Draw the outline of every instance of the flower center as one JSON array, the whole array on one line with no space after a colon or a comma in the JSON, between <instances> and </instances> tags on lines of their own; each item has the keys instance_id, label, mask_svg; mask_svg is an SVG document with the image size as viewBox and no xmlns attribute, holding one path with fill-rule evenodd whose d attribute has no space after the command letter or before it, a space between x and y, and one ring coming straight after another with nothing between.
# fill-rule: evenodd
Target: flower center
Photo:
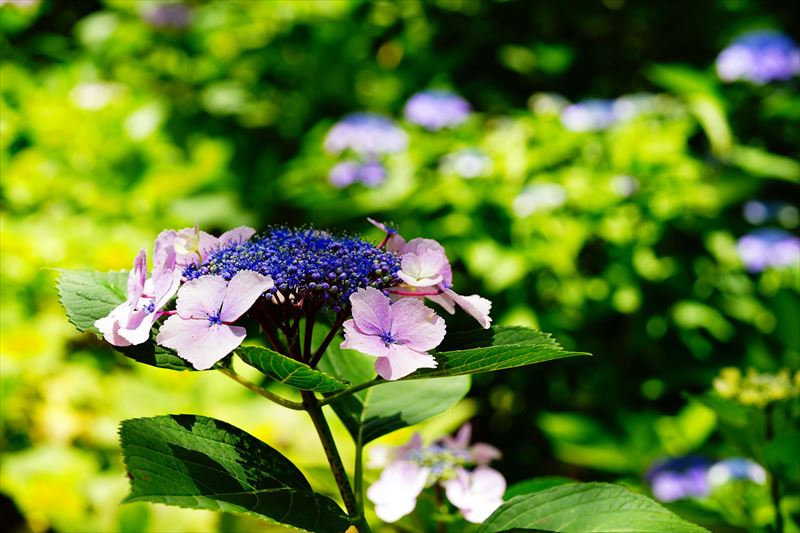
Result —
<instances>
[{"instance_id":1,"label":"flower center","mask_svg":"<svg viewBox=\"0 0 800 533\"><path fill-rule=\"evenodd\" d=\"M380 334L380 338L384 343L387 346L396 343L397 341L390 332L384 332Z\"/></svg>"},{"instance_id":2,"label":"flower center","mask_svg":"<svg viewBox=\"0 0 800 533\"><path fill-rule=\"evenodd\" d=\"M210 325L218 325L222 324L222 320L221 320L219 312L216 313L208 315L208 321Z\"/></svg>"}]
</instances>

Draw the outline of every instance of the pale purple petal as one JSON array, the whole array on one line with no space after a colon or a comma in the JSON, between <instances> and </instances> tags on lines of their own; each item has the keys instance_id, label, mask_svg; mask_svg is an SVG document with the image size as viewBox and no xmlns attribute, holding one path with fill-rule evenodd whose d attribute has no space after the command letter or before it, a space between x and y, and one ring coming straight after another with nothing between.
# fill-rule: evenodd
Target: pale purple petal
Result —
<instances>
[{"instance_id":1,"label":"pale purple petal","mask_svg":"<svg viewBox=\"0 0 800 533\"><path fill-rule=\"evenodd\" d=\"M127 322L130 311L130 307L127 301L114 308L106 317L96 320L94 324L97 329L102 333L105 340L115 346L129 346L131 343L119 334L120 324L121 319Z\"/></svg>"},{"instance_id":2,"label":"pale purple petal","mask_svg":"<svg viewBox=\"0 0 800 533\"><path fill-rule=\"evenodd\" d=\"M491 324L491 318L489 314L492 304L488 299L483 298L478 295L462 296L449 289L445 289L444 293L448 296L460 307L466 312L478 321L483 328L488 329Z\"/></svg>"},{"instance_id":3,"label":"pale purple petal","mask_svg":"<svg viewBox=\"0 0 800 533\"><path fill-rule=\"evenodd\" d=\"M391 319L390 300L380 291L372 287L358 290L350 296L350 301L352 305L352 317L359 330L366 334L375 335L379 335L390 330L391 324Z\"/></svg>"},{"instance_id":4,"label":"pale purple petal","mask_svg":"<svg viewBox=\"0 0 800 533\"><path fill-rule=\"evenodd\" d=\"M186 319L193 318L206 320L209 316L218 313L225 297L228 282L222 276L206 275L187 282L179 289L176 305L177 314Z\"/></svg>"},{"instance_id":5,"label":"pale purple petal","mask_svg":"<svg viewBox=\"0 0 800 533\"><path fill-rule=\"evenodd\" d=\"M232 243L241 243L248 240L256 233L255 229L245 226L240 226L223 233L218 239L218 244L221 246Z\"/></svg>"},{"instance_id":6,"label":"pale purple petal","mask_svg":"<svg viewBox=\"0 0 800 533\"><path fill-rule=\"evenodd\" d=\"M379 480L372 484L367 491L367 496L375 505L375 511L379 518L385 522L394 522L413 511L416 504L416 499L424 488L429 474L429 469L421 467L413 463L405 461L397 461L383 471Z\"/></svg>"},{"instance_id":7,"label":"pale purple petal","mask_svg":"<svg viewBox=\"0 0 800 533\"><path fill-rule=\"evenodd\" d=\"M147 264L146 253L143 248L135 258L133 267L128 276L127 287L128 304L134 306L143 292L147 274Z\"/></svg>"},{"instance_id":8,"label":"pale purple petal","mask_svg":"<svg viewBox=\"0 0 800 533\"><path fill-rule=\"evenodd\" d=\"M119 328L119 335L123 337L129 341L131 345L138 345L147 341L150 337L150 331L157 317L155 312L150 312L145 309L138 309L131 314L126 325ZM145 303L150 300L144 300ZM140 301L140 307L143 301Z\"/></svg>"},{"instance_id":9,"label":"pale purple petal","mask_svg":"<svg viewBox=\"0 0 800 533\"><path fill-rule=\"evenodd\" d=\"M459 430L454 438L446 437L442 440L446 443L446 445L461 449L466 449L471 438L472 428L471 423L465 423Z\"/></svg>"},{"instance_id":10,"label":"pale purple petal","mask_svg":"<svg viewBox=\"0 0 800 533\"><path fill-rule=\"evenodd\" d=\"M419 287L428 287L436 285L443 281L440 271L444 264L441 257L434 253L430 252L426 252L420 255L412 253L403 255L401 261L401 269L397 274L403 281L409 285Z\"/></svg>"},{"instance_id":11,"label":"pale purple petal","mask_svg":"<svg viewBox=\"0 0 800 533\"><path fill-rule=\"evenodd\" d=\"M395 230L391 229L385 224L371 218L366 219L374 226L386 233L387 233L388 237L385 247L387 251L401 253L401 251L406 245L405 239Z\"/></svg>"},{"instance_id":12,"label":"pale purple petal","mask_svg":"<svg viewBox=\"0 0 800 533\"><path fill-rule=\"evenodd\" d=\"M418 352L405 346L398 344L390 344L388 347L388 355L385 357L380 357L376 363L376 372L383 378L387 380L397 380L410 374L420 368L435 368L437 364L436 360L428 354Z\"/></svg>"},{"instance_id":13,"label":"pale purple petal","mask_svg":"<svg viewBox=\"0 0 800 533\"><path fill-rule=\"evenodd\" d=\"M157 344L176 350L178 356L188 361L198 370L204 370L209 368L239 346L246 336L245 328L220 324L212 324L208 320L198 319L184 319L177 315L169 317L161 327L156 339Z\"/></svg>"},{"instance_id":14,"label":"pale purple petal","mask_svg":"<svg viewBox=\"0 0 800 533\"><path fill-rule=\"evenodd\" d=\"M153 273L154 278L157 272L168 271L173 271L177 263L177 256L174 245L177 234L174 230L163 230L156 238L154 246Z\"/></svg>"},{"instance_id":15,"label":"pale purple petal","mask_svg":"<svg viewBox=\"0 0 800 533\"><path fill-rule=\"evenodd\" d=\"M240 271L232 278L228 284L227 291L221 307L220 318L223 322L233 322L250 309L259 297L267 290L273 286L272 278L252 271Z\"/></svg>"},{"instance_id":16,"label":"pale purple petal","mask_svg":"<svg viewBox=\"0 0 800 533\"><path fill-rule=\"evenodd\" d=\"M397 342L415 351L425 352L438 346L444 338L446 330L445 321L419 300L412 298L405 298L398 301L391 306L392 315L391 334Z\"/></svg>"},{"instance_id":17,"label":"pale purple petal","mask_svg":"<svg viewBox=\"0 0 800 533\"><path fill-rule=\"evenodd\" d=\"M400 255L409 254L428 257L422 261L435 264L427 268L434 269L438 275L442 277L441 281L444 285L449 287L452 283L452 271L444 247L435 240L423 238L415 238L404 245L400 251Z\"/></svg>"},{"instance_id":18,"label":"pale purple petal","mask_svg":"<svg viewBox=\"0 0 800 533\"><path fill-rule=\"evenodd\" d=\"M154 301L153 299L154 309L156 312L163 308L179 290L182 273L178 268L171 270L162 270L156 271L154 268L152 280Z\"/></svg>"},{"instance_id":19,"label":"pale purple petal","mask_svg":"<svg viewBox=\"0 0 800 533\"><path fill-rule=\"evenodd\" d=\"M445 294L438 294L440 295L427 296L430 300L439 305L447 312L451 315L455 313L455 306L454 302L451 297Z\"/></svg>"},{"instance_id":20,"label":"pale purple petal","mask_svg":"<svg viewBox=\"0 0 800 533\"><path fill-rule=\"evenodd\" d=\"M495 447L485 443L475 443L470 449L473 460L477 465L488 465L491 461L502 458L502 454L499 449L495 448Z\"/></svg>"},{"instance_id":21,"label":"pale purple petal","mask_svg":"<svg viewBox=\"0 0 800 533\"><path fill-rule=\"evenodd\" d=\"M446 494L449 501L459 509L467 520L474 523L481 523L493 513L503 502L502 497L506 487L506 481L500 473L493 469L486 467L478 467L474 472L468 473L462 470L452 479L445 483Z\"/></svg>"},{"instance_id":22,"label":"pale purple petal","mask_svg":"<svg viewBox=\"0 0 800 533\"><path fill-rule=\"evenodd\" d=\"M377 357L386 357L388 354L388 349L382 339L377 335L370 335L366 334L360 330L351 318L343 323L345 341L340 344L341 349L353 349L365 354Z\"/></svg>"}]
</instances>

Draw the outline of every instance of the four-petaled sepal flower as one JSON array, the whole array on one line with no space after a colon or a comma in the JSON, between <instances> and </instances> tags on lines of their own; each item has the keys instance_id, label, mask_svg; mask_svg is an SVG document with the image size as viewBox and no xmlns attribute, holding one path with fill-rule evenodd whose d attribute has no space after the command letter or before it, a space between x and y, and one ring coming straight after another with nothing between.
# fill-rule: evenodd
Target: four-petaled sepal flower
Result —
<instances>
[{"instance_id":1,"label":"four-petaled sepal flower","mask_svg":"<svg viewBox=\"0 0 800 533\"><path fill-rule=\"evenodd\" d=\"M272 278L250 271L240 271L228 282L222 276L206 275L188 282L179 289L176 305L177 314L169 317L162 326L156 338L158 344L176 350L178 356L188 361L198 370L208 369L240 345L246 335L245 327L230 325L245 314L261 295L273 286Z\"/></svg>"},{"instance_id":2,"label":"four-petaled sepal flower","mask_svg":"<svg viewBox=\"0 0 800 533\"><path fill-rule=\"evenodd\" d=\"M353 318L344 322L345 341L341 344L341 348L357 350L368 355L377 357L376 372L386 380L395 380L403 377L420 368L436 368L437 362L428 352L440 344L444 337L446 330L444 320L421 302L413 299L403 299L392 304L389 298L377 289L369 287L358 291L350 297Z\"/></svg>"}]
</instances>

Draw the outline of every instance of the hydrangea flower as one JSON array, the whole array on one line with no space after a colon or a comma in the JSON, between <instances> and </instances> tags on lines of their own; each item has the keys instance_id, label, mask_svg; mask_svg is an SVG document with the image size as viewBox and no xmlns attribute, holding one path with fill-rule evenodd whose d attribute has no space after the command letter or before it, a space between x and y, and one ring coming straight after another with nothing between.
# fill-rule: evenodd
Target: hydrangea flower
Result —
<instances>
[{"instance_id":1,"label":"hydrangea flower","mask_svg":"<svg viewBox=\"0 0 800 533\"><path fill-rule=\"evenodd\" d=\"M371 451L371 456L377 454L383 460L379 466L385 466L379 479L368 489L367 496L376 506L375 512L384 522L394 522L413 511L418 496L425 488L438 484L444 488L449 501L458 508L467 521L480 523L502 504L502 497L506 488L506 482L501 474L486 465L492 460L500 457L500 453L496 448L484 443L469 444L471 425L465 424L455 438L447 437L425 447L419 435L415 434L407 444L393 449L375 446Z\"/></svg>"},{"instance_id":2,"label":"hydrangea flower","mask_svg":"<svg viewBox=\"0 0 800 533\"><path fill-rule=\"evenodd\" d=\"M367 287L356 292L350 297L353 318L344 322L345 341L340 346L344 349L355 349L365 354L377 357L376 372L386 380L395 380L403 377L420 368L435 368L437 364L435 359L427 352L440 344L444 337L446 329L444 321L422 303L412 299L403 299L392 304L387 296L375 288Z\"/></svg>"},{"instance_id":3,"label":"hydrangea flower","mask_svg":"<svg viewBox=\"0 0 800 533\"><path fill-rule=\"evenodd\" d=\"M202 276L186 283L179 289L175 314L169 317L160 329L156 339L157 344L176 350L178 356L190 362L198 370L208 369L240 345L246 335L246 328L231 325L248 311L258 298L274 284L271 278L255 272L240 271L228 281L221 276L213 275Z\"/></svg>"},{"instance_id":4,"label":"hydrangea flower","mask_svg":"<svg viewBox=\"0 0 800 533\"><path fill-rule=\"evenodd\" d=\"M749 459L741 457L720 460L709 468L707 475L709 483L712 487L717 487L734 480L745 480L762 485L766 484L767 480L767 474L764 468L760 465Z\"/></svg>"},{"instance_id":5,"label":"hydrangea flower","mask_svg":"<svg viewBox=\"0 0 800 533\"><path fill-rule=\"evenodd\" d=\"M339 154L349 149L360 156L369 157L374 157L379 155L395 153L405 150L408 140L407 134L390 119L381 115L370 113L356 113L348 115L335 124L328 132L324 141L324 147L327 152L334 154Z\"/></svg>"},{"instance_id":6,"label":"hydrangea flower","mask_svg":"<svg viewBox=\"0 0 800 533\"><path fill-rule=\"evenodd\" d=\"M523 218L538 212L549 211L556 209L564 204L567 198L567 194L563 187L554 183L536 183L527 186L512 202L512 208L516 215Z\"/></svg>"},{"instance_id":7,"label":"hydrangea flower","mask_svg":"<svg viewBox=\"0 0 800 533\"><path fill-rule=\"evenodd\" d=\"M787 36L778 32L770 31L758 31L745 34L736 39L720 53L716 60L716 70L720 79L726 82L745 80L758 85L762 85L774 81L784 81L800 74L800 48L794 40Z\"/></svg>"},{"instance_id":8,"label":"hydrangea flower","mask_svg":"<svg viewBox=\"0 0 800 533\"><path fill-rule=\"evenodd\" d=\"M608 100L593 99L569 105L561 111L561 121L564 127L571 131L578 132L599 131L607 128L614 124L618 119L614 109L614 101Z\"/></svg>"},{"instance_id":9,"label":"hydrangea flower","mask_svg":"<svg viewBox=\"0 0 800 533\"><path fill-rule=\"evenodd\" d=\"M669 502L689 498L706 496L710 491L707 475L710 463L707 459L696 456L685 456L664 461L657 464L647 473L646 478L649 482L654 497L660 501Z\"/></svg>"},{"instance_id":10,"label":"hydrangea flower","mask_svg":"<svg viewBox=\"0 0 800 533\"><path fill-rule=\"evenodd\" d=\"M760 272L768 268L780 268L800 263L800 238L780 229L758 229L740 238L737 243L737 251L747 270L751 272Z\"/></svg>"},{"instance_id":11,"label":"hydrangea flower","mask_svg":"<svg viewBox=\"0 0 800 533\"><path fill-rule=\"evenodd\" d=\"M430 90L414 94L407 102L404 111L405 118L410 122L421 126L431 131L437 131L447 127L452 127L463 123L469 116L471 108L468 102L460 96L449 91L439 90Z\"/></svg>"},{"instance_id":12,"label":"hydrangea flower","mask_svg":"<svg viewBox=\"0 0 800 533\"><path fill-rule=\"evenodd\" d=\"M186 28L189 24L192 12L188 5L180 3L165 3L148 6L143 12L142 19L153 27L162 28L181 29Z\"/></svg>"},{"instance_id":13,"label":"hydrangea flower","mask_svg":"<svg viewBox=\"0 0 800 533\"><path fill-rule=\"evenodd\" d=\"M352 160L337 163L331 170L328 177L332 185L338 188L343 188L357 182L359 182L369 187L375 187L383 183L387 174L386 169L383 164L377 161L369 161L362 163Z\"/></svg>"},{"instance_id":14,"label":"hydrangea flower","mask_svg":"<svg viewBox=\"0 0 800 533\"><path fill-rule=\"evenodd\" d=\"M161 242L163 247L172 247L175 251L177 264L183 267L205 261L211 252L219 248L242 243L247 240L255 234L255 229L245 226L241 226L228 231L217 237L201 231L196 224L194 228L185 228L181 230L166 230L161 232L157 238L157 242Z\"/></svg>"},{"instance_id":15,"label":"hydrangea flower","mask_svg":"<svg viewBox=\"0 0 800 533\"><path fill-rule=\"evenodd\" d=\"M178 290L182 273L176 267L176 255L174 249L166 244L163 240L157 239L154 252L154 268L150 279L146 278L147 261L145 249L141 250L135 259L133 268L129 274L127 285L127 300L111 311L109 315L95 322L95 326L103 335L105 340L114 346L125 346L142 344L150 338L150 331L155 323L162 315L161 309L171 300Z\"/></svg>"},{"instance_id":16,"label":"hydrangea flower","mask_svg":"<svg viewBox=\"0 0 800 533\"><path fill-rule=\"evenodd\" d=\"M384 225L372 221L374 225L387 232L387 250L395 251L401 258L401 268L396 274L405 285L391 288L389 292L396 297L427 298L441 306L450 314L454 314L457 305L479 322L483 328L489 328L491 324L490 310L492 305L490 301L478 295L463 296L452 290L452 270L443 247L436 241L431 239L417 238L407 242L396 232L389 233Z\"/></svg>"}]
</instances>

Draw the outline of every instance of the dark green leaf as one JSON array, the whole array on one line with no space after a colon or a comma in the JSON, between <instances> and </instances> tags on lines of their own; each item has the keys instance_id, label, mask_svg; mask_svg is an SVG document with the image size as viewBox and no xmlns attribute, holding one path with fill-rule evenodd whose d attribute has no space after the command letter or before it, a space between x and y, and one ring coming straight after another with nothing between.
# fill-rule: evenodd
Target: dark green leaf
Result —
<instances>
[{"instance_id":1,"label":"dark green leaf","mask_svg":"<svg viewBox=\"0 0 800 533\"><path fill-rule=\"evenodd\" d=\"M523 327L495 327L488 329L482 329L448 335L440 349L434 355L438 364L437 368L419 370L406 379L428 378L479 373L506 369L574 356L589 355L585 353L565 351L549 334Z\"/></svg>"},{"instance_id":2,"label":"dark green leaf","mask_svg":"<svg viewBox=\"0 0 800 533\"><path fill-rule=\"evenodd\" d=\"M427 381L401 381L389 382L375 386L332 403L331 406L343 422L354 439L366 443L398 429L416 424L441 413L453 406L466 395L470 386L470 378L466 375ZM375 359L353 351L340 351L337 346L328 350L320 365L331 373L344 378L356 384L368 381L375 376L374 366Z\"/></svg>"},{"instance_id":3,"label":"dark green leaf","mask_svg":"<svg viewBox=\"0 0 800 533\"><path fill-rule=\"evenodd\" d=\"M348 518L334 501L313 491L305 477L288 459L266 444L237 428L219 420L193 415L170 415L123 421L120 433L125 462L131 479L131 492L125 502L147 501L197 509L241 513L321 533L340 533L349 527Z\"/></svg>"},{"instance_id":4,"label":"dark green leaf","mask_svg":"<svg viewBox=\"0 0 800 533\"><path fill-rule=\"evenodd\" d=\"M684 520L646 496L634 493L622 486L603 483L572 483L514 497L499 508L478 528L478 533L492 533L518 529L529 529L541 531L586 533L591 532L612 532L663 533L672 532L691 533L707 531L701 527Z\"/></svg>"},{"instance_id":5,"label":"dark green leaf","mask_svg":"<svg viewBox=\"0 0 800 533\"><path fill-rule=\"evenodd\" d=\"M516 483L507 488L504 497L505 501L519 495L527 494L551 488L556 486L575 482L572 479L561 476L548 476L546 477L539 477L530 479Z\"/></svg>"},{"instance_id":6,"label":"dark green leaf","mask_svg":"<svg viewBox=\"0 0 800 533\"><path fill-rule=\"evenodd\" d=\"M325 393L334 392L347 387L348 383L321 371L312 369L306 364L299 362L267 348L246 346L235 350L239 357L246 363L262 372L271 378L275 380L298 389Z\"/></svg>"},{"instance_id":7,"label":"dark green leaf","mask_svg":"<svg viewBox=\"0 0 800 533\"><path fill-rule=\"evenodd\" d=\"M128 273L124 271L101 272L70 270L59 270L60 274L58 285L59 298L67 313L70 322L81 331L89 331L100 334L94 325L95 321L108 315L112 310L126 299ZM194 370L190 364L176 355L174 351L158 346L152 338L146 342L135 346L122 347L110 346L125 355L139 362L153 366L175 370Z\"/></svg>"}]
</instances>

